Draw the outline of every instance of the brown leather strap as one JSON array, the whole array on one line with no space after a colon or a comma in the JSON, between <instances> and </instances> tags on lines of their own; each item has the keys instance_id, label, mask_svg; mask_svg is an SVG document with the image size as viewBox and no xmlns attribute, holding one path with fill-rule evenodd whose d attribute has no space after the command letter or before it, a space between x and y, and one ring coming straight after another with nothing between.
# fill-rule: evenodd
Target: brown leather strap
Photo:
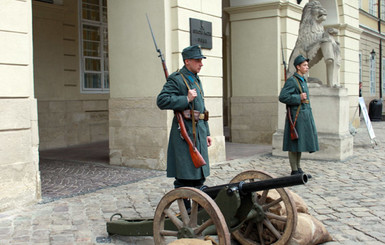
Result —
<instances>
[{"instance_id":1,"label":"brown leather strap","mask_svg":"<svg viewBox=\"0 0 385 245\"><path fill-rule=\"evenodd\" d=\"M204 100L204 97L201 89L199 85L195 80L194 82L198 88L201 95ZM187 82L186 81L186 80L183 74L181 72L180 74L182 77L189 91L190 89L190 88Z\"/></svg>"},{"instance_id":2,"label":"brown leather strap","mask_svg":"<svg viewBox=\"0 0 385 245\"><path fill-rule=\"evenodd\" d=\"M301 99L301 103L298 107L296 113L295 119L293 124L295 128L296 123L299 113L300 108L302 103L305 103L306 103L304 99L304 102ZM293 76L297 81L301 95L303 93L301 84L300 83L297 77ZM308 99L307 101L306 99L307 103L308 103L309 103Z\"/></svg>"},{"instance_id":3,"label":"brown leather strap","mask_svg":"<svg viewBox=\"0 0 385 245\"><path fill-rule=\"evenodd\" d=\"M293 124L295 128L296 123L299 113L300 107L302 105L299 105L299 108L298 106L297 110L294 122Z\"/></svg>"},{"instance_id":4,"label":"brown leather strap","mask_svg":"<svg viewBox=\"0 0 385 245\"><path fill-rule=\"evenodd\" d=\"M192 118L192 116L194 116L196 121L203 120L208 121L208 113L206 110L205 113L200 113L200 112L196 110L193 113L195 114L191 114L191 110L189 109L187 110L182 111L182 116L186 119L191 120Z\"/></svg>"},{"instance_id":5,"label":"brown leather strap","mask_svg":"<svg viewBox=\"0 0 385 245\"><path fill-rule=\"evenodd\" d=\"M299 87L300 93L303 93L301 84L300 83L297 77L295 76L294 76L296 79ZM307 99L303 99L305 100L301 100L301 103L308 104L309 104L309 100Z\"/></svg>"},{"instance_id":6,"label":"brown leather strap","mask_svg":"<svg viewBox=\"0 0 385 245\"><path fill-rule=\"evenodd\" d=\"M300 93L303 93L302 88L302 86L301 86L299 81L297 77L295 76L293 76L297 81L299 87Z\"/></svg>"},{"instance_id":7,"label":"brown leather strap","mask_svg":"<svg viewBox=\"0 0 385 245\"><path fill-rule=\"evenodd\" d=\"M196 127L195 116L192 116L192 123L193 139L193 144L195 148L196 145ZM191 115L192 114L194 113L194 103L192 103Z\"/></svg>"},{"instance_id":8,"label":"brown leather strap","mask_svg":"<svg viewBox=\"0 0 385 245\"><path fill-rule=\"evenodd\" d=\"M192 123L193 139L193 145L195 148L196 144L196 129L195 116L192 116ZM181 72L180 74L188 89L189 91L190 89L190 88L185 78ZM194 103L192 103L191 114L192 115L194 115ZM200 90L199 86L198 87Z\"/></svg>"},{"instance_id":9,"label":"brown leather strap","mask_svg":"<svg viewBox=\"0 0 385 245\"><path fill-rule=\"evenodd\" d=\"M181 75L183 80L185 84L189 91L190 89L190 88L185 78L181 72L180 75Z\"/></svg>"}]
</instances>

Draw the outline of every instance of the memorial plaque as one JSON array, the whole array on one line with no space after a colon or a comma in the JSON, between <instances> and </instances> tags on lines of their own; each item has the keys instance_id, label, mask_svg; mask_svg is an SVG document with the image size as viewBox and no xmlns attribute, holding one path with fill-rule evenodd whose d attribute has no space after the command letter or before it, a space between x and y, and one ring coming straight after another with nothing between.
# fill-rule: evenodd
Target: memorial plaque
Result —
<instances>
[{"instance_id":1,"label":"memorial plaque","mask_svg":"<svg viewBox=\"0 0 385 245\"><path fill-rule=\"evenodd\" d=\"M212 49L212 23L210 22L197 19L190 18L190 45L199 45L204 49Z\"/></svg>"}]
</instances>

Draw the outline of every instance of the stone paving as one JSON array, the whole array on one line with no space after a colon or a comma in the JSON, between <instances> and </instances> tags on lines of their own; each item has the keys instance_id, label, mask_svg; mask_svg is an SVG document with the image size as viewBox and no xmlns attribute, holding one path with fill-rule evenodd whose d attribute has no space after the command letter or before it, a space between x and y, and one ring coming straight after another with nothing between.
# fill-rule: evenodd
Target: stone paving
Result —
<instances>
[{"instance_id":1,"label":"stone paving","mask_svg":"<svg viewBox=\"0 0 385 245\"><path fill-rule=\"evenodd\" d=\"M365 125L359 128L354 140L354 157L345 161L325 161L303 160L303 168L312 174L313 178L305 185L289 188L302 197L309 207L310 213L322 222L335 240L326 244L385 244L385 210L384 206L385 200L385 122L372 122L376 138L377 145L371 144ZM135 218L152 217L158 203L164 194L171 190L173 180L162 175L143 179L138 182L100 189L94 192L25 207L21 209L0 213L0 244L136 244L140 245L153 244L152 237L130 237L116 236L108 237L106 231L106 222L114 212L121 212L125 217ZM290 172L287 158L274 157L269 154L258 154L253 157L226 161L212 166L212 172L206 183L208 186L227 183L237 174L250 169L263 170L278 176L283 176Z\"/></svg>"},{"instance_id":2,"label":"stone paving","mask_svg":"<svg viewBox=\"0 0 385 245\"><path fill-rule=\"evenodd\" d=\"M108 187L118 186L139 181L146 178L165 175L163 171L148 170L107 165L106 163L92 162L82 162L71 160L40 159L39 165L41 173L41 185L43 198L42 203L48 202L63 198L71 197L77 195L84 194Z\"/></svg>"}]
</instances>

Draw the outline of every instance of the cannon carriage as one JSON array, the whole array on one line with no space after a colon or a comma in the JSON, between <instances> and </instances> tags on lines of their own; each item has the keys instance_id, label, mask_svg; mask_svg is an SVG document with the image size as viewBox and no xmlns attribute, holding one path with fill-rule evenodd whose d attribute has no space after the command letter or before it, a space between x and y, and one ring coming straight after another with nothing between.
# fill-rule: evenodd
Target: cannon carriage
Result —
<instances>
[{"instance_id":1,"label":"cannon carriage","mask_svg":"<svg viewBox=\"0 0 385 245\"><path fill-rule=\"evenodd\" d=\"M153 236L155 245L164 244L171 239L191 238L204 239L208 236L215 237L216 244L225 245L231 245L231 236L243 245L285 244L290 240L296 228L297 216L296 206L290 194L284 187L305 184L308 180L306 174L275 178L268 173L263 171L249 170L236 175L228 184L210 187L204 186L199 189L186 187L179 188L172 190L162 197L155 211L154 218L138 220L124 218L121 214L114 214L107 223L107 232L111 235L115 234L127 236ZM192 205L189 211L185 207L184 199L189 199ZM269 193L274 192L276 199L269 198ZM279 215L276 211L278 206L282 209Z\"/></svg>"}]
</instances>

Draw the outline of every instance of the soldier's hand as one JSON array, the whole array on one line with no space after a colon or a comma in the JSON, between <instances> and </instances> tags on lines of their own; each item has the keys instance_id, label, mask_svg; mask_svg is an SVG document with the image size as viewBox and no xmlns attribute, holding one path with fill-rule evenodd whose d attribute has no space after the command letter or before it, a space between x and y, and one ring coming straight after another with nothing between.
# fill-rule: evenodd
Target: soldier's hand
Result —
<instances>
[{"instance_id":1,"label":"soldier's hand","mask_svg":"<svg viewBox=\"0 0 385 245\"><path fill-rule=\"evenodd\" d=\"M197 96L197 94L196 89L190 89L192 90L188 90L188 96L187 94L188 102L192 102Z\"/></svg>"},{"instance_id":2,"label":"soldier's hand","mask_svg":"<svg viewBox=\"0 0 385 245\"><path fill-rule=\"evenodd\" d=\"M212 138L209 136L207 136L207 145L209 148L212 144Z\"/></svg>"},{"instance_id":3,"label":"soldier's hand","mask_svg":"<svg viewBox=\"0 0 385 245\"><path fill-rule=\"evenodd\" d=\"M307 94L305 93L301 93L301 97L300 95L301 99L302 100L306 100L307 98Z\"/></svg>"}]
</instances>

